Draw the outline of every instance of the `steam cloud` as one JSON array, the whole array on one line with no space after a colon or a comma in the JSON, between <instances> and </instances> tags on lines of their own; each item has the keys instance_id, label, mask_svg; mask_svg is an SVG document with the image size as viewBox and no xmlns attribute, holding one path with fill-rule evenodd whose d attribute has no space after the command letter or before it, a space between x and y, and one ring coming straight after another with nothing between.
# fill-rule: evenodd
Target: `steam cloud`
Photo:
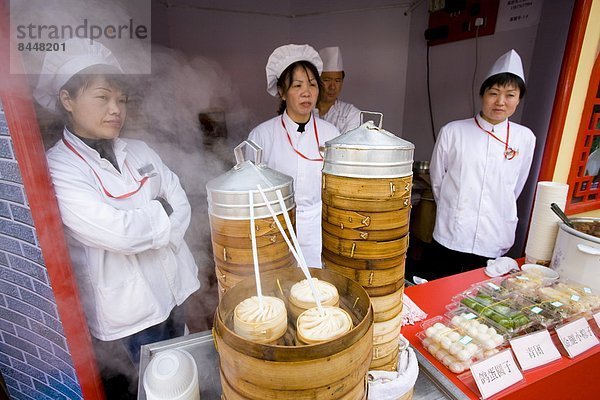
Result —
<instances>
[{"instance_id":1,"label":"steam cloud","mask_svg":"<svg viewBox=\"0 0 600 400\"><path fill-rule=\"evenodd\" d=\"M253 116L239 104L234 85L215 62L199 56L190 57L174 50L152 45L152 73L148 75L140 74L130 75L133 90L126 124L121 136L142 139L159 154L167 166L178 175L191 203L192 211L191 224L186 234L186 242L192 251L200 272L201 289L188 300L188 325L192 332L210 328L218 299L211 246L205 183L218 176L234 165L233 147L246 138L252 127ZM18 0L14 2L23 8L11 7L11 13L25 15L32 21L52 20L67 24L80 24L85 17L94 21L114 24L127 23L132 17L126 0L101 1L97 0L87 0L84 5L81 0L37 0L31 1ZM105 45L111 49L126 72L143 71L144 58L139 56L149 48L131 46L131 42L124 48L111 48L112 43L104 41ZM199 124L199 113L214 112L223 116L228 136L219 138L209 138ZM38 107L37 111L46 147L53 145L60 136L62 124L57 118ZM41 69L43 52L36 58L28 59L27 68L32 86L38 82L35 73ZM111 359L109 354L99 357Z\"/></svg>"}]
</instances>

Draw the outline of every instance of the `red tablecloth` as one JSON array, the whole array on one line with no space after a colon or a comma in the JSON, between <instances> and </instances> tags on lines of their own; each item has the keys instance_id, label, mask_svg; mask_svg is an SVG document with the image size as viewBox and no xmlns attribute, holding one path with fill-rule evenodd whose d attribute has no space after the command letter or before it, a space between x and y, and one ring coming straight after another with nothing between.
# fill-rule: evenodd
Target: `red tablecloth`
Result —
<instances>
[{"instance_id":1,"label":"red tablecloth","mask_svg":"<svg viewBox=\"0 0 600 400\"><path fill-rule=\"evenodd\" d=\"M572 359L563 356L560 360L539 368L524 372L525 384L516 385L502 393L502 398L519 400L530 399L600 399L600 345ZM483 272L483 268L449 277L431 281L425 284L406 287L405 293L431 318L437 315L442 315L447 311L445 307L450 303L453 296L468 288L471 284L489 279ZM474 392L428 352L423 347L415 334L422 329L419 323L402 327L402 333L418 351L429 360L461 390L472 399L477 399L478 395Z\"/></svg>"}]
</instances>

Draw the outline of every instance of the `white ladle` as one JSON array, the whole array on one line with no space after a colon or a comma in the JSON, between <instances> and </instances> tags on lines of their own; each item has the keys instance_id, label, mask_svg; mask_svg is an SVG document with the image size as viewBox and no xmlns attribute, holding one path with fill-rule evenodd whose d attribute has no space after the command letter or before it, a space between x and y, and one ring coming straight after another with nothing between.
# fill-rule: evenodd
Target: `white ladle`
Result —
<instances>
[{"instance_id":1,"label":"white ladle","mask_svg":"<svg viewBox=\"0 0 600 400\"><path fill-rule=\"evenodd\" d=\"M260 275L258 259L256 240L255 223L254 208L253 193L250 189L247 195L249 195L250 217L250 226L253 258L255 279L256 281L256 287L259 306L259 309L262 313L263 309L263 302L262 289L260 279Z\"/></svg>"},{"instance_id":2,"label":"white ladle","mask_svg":"<svg viewBox=\"0 0 600 400\"><path fill-rule=\"evenodd\" d=\"M280 190L277 190L276 192L290 236L294 244L293 246L286 234L284 229L271 205L260 185L257 185L259 191L270 213L282 235L292 254L298 263L306 278L316 303L320 315L324 317L325 313L321 303L319 294L315 286L305 260L302 253L290 219Z\"/></svg>"}]
</instances>

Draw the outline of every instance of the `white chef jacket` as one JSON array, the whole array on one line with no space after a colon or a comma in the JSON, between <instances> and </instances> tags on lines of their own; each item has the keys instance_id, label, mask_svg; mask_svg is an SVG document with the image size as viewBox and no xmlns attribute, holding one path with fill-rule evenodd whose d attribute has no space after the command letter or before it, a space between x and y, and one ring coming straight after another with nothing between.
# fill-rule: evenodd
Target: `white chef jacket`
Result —
<instances>
[{"instance_id":1,"label":"white chef jacket","mask_svg":"<svg viewBox=\"0 0 600 400\"><path fill-rule=\"evenodd\" d=\"M269 167L292 177L294 181L296 212L296 230L300 247L309 267L322 267L321 258L322 245L321 220L321 172L323 165L323 161L310 161L303 158L295 152L294 148L308 158L317 159L322 157L319 151L319 146L324 146L325 142L339 136L339 131L331 124L312 115L303 133L297 132L298 125L284 111L283 115L271 119L259 125L250 132L249 139L257 143L263 150L263 160ZM282 119L286 127L292 144L289 143L286 131L282 124ZM319 140L317 144L314 127L315 121Z\"/></svg>"},{"instance_id":2,"label":"white chef jacket","mask_svg":"<svg viewBox=\"0 0 600 400\"><path fill-rule=\"evenodd\" d=\"M63 138L47 151L48 163L68 241L71 257L90 331L93 336L105 341L123 338L166 320L174 306L182 304L186 298L200 287L195 261L184 240L184 234L190 222L191 212L190 205L176 175L165 166L157 154L142 141L116 138L114 142L114 151L121 173L117 171L109 161L101 159L97 151L87 146L77 137L65 129ZM150 177L139 191L129 197L121 199L110 198L104 190L116 197L136 190L145 173ZM174 209L168 217L159 201L153 200L158 196L164 197ZM68 148L63 140L68 141L75 151Z\"/></svg>"},{"instance_id":3,"label":"white chef jacket","mask_svg":"<svg viewBox=\"0 0 600 400\"><path fill-rule=\"evenodd\" d=\"M433 236L442 245L453 250L492 258L496 258L506 253L514 243L515 233L518 220L516 202L527 179L532 161L535 144L535 135L526 127L506 120L496 125L491 124L478 115L477 120L482 128L492 132L499 138L506 141L507 127L510 123L509 138L509 146L518 150L518 155L511 160L504 158L505 146L477 126L473 118L452 122L442 127L433 151L430 167L432 187L437 206L436 221Z\"/></svg>"},{"instance_id":4,"label":"white chef jacket","mask_svg":"<svg viewBox=\"0 0 600 400\"><path fill-rule=\"evenodd\" d=\"M345 133L350 130L357 128L360 124L360 110L350 103L346 103L336 99L334 103L328 111L324 115L320 116L317 108L315 112L318 117L327 121L336 126L341 133Z\"/></svg>"}]
</instances>

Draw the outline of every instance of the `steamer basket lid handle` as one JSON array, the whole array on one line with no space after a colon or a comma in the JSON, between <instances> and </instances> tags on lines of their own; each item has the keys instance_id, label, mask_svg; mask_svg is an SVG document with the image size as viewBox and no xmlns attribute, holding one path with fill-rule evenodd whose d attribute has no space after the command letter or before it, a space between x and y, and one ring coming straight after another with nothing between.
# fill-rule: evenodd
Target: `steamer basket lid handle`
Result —
<instances>
[{"instance_id":1,"label":"steamer basket lid handle","mask_svg":"<svg viewBox=\"0 0 600 400\"><path fill-rule=\"evenodd\" d=\"M364 122L364 115L368 114L373 115L378 115L379 117L379 121L378 128L381 129L382 129L383 116L383 113L377 112L365 111L361 111L360 114L360 124L361 126Z\"/></svg>"},{"instance_id":2,"label":"steamer basket lid handle","mask_svg":"<svg viewBox=\"0 0 600 400\"><path fill-rule=\"evenodd\" d=\"M254 150L255 154L254 161L255 165L262 165L262 148L252 140L245 140L234 148L234 153L236 161L235 169L238 169L245 160L243 149L246 146L248 146Z\"/></svg>"}]
</instances>

